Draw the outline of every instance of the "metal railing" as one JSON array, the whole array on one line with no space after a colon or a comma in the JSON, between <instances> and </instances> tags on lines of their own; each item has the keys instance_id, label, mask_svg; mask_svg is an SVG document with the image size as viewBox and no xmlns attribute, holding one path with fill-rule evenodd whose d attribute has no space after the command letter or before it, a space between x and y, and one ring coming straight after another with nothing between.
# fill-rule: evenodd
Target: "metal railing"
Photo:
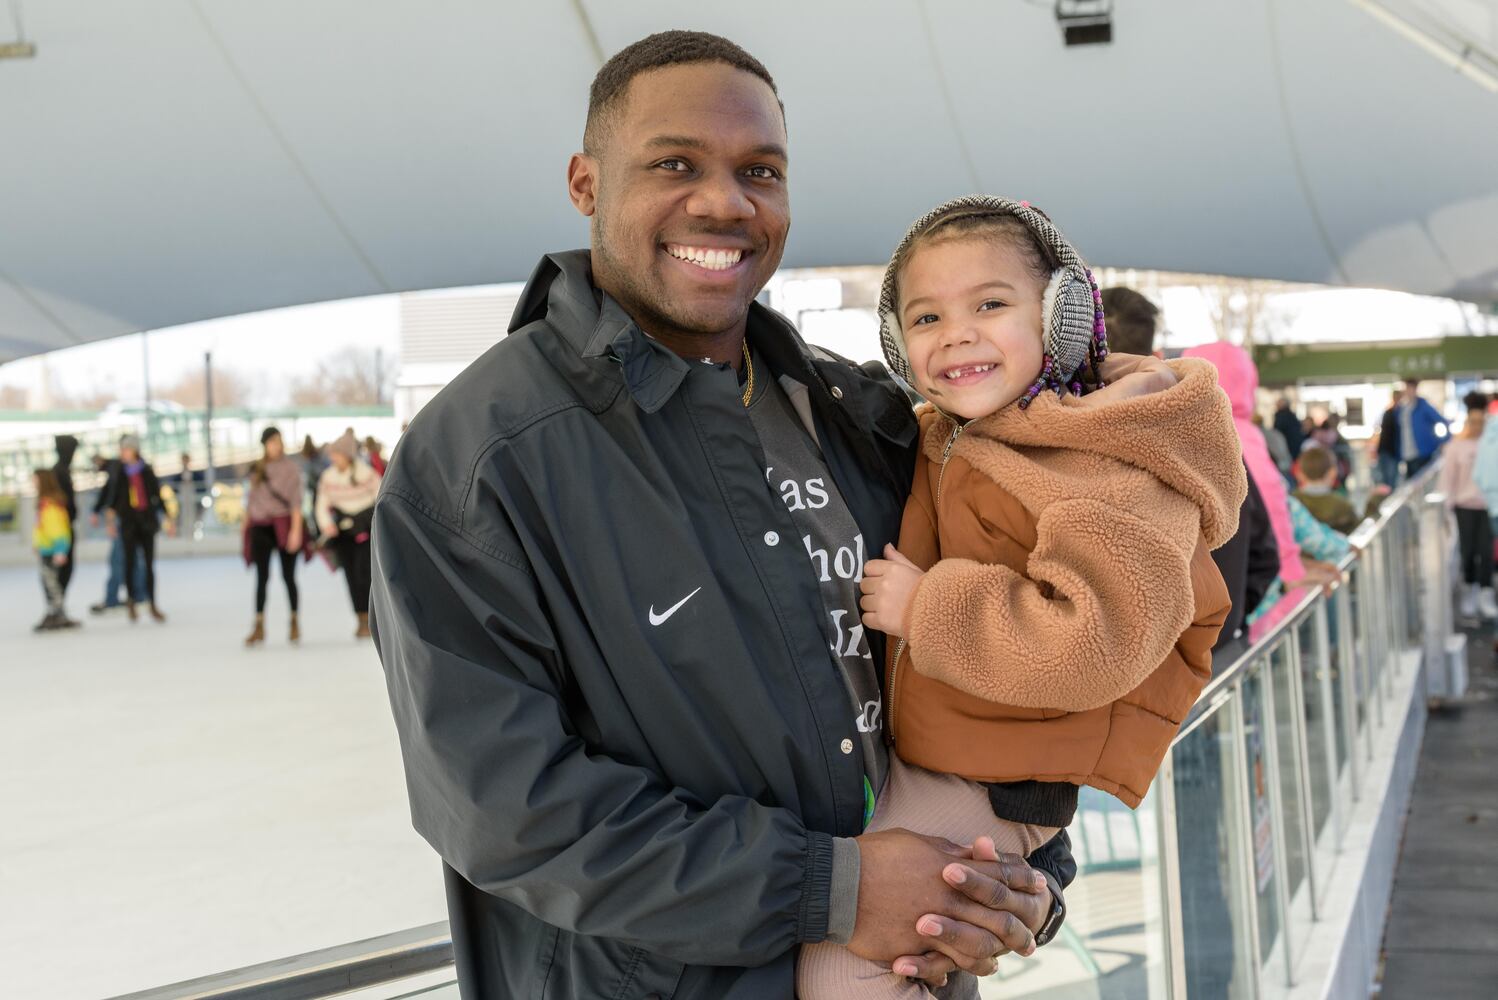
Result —
<instances>
[{"instance_id":1,"label":"metal railing","mask_svg":"<svg viewBox=\"0 0 1498 1000\"><path fill-rule=\"evenodd\" d=\"M369 939L115 998L119 1000L296 1000L330 996L402 980L454 965L448 925L445 921Z\"/></svg>"},{"instance_id":2,"label":"metal railing","mask_svg":"<svg viewBox=\"0 0 1498 1000\"><path fill-rule=\"evenodd\" d=\"M1029 959L1005 957L996 976L980 984L984 997L1096 996L1117 1000L1175 1000L1283 996L1296 981L1307 930L1325 915L1327 885L1367 777L1378 733L1403 719L1391 701L1413 653L1426 647L1427 658L1450 630L1450 595L1446 567L1450 531L1439 496L1429 493L1437 468L1433 466L1385 500L1377 518L1366 522L1350 537L1355 550L1340 562L1341 580L1330 587L1292 590L1242 640L1218 654L1212 679L1186 720L1141 807L1133 812L1100 792L1084 787L1071 832L1080 875L1067 892L1069 916L1058 940ZM132 995L131 1000L238 998L289 1000L328 996L376 981L392 982L452 960L443 923L409 932L423 940L402 945L398 935L337 949L339 960L362 970L356 980L329 973L328 951ZM388 962L385 981L369 976Z\"/></svg>"}]
</instances>

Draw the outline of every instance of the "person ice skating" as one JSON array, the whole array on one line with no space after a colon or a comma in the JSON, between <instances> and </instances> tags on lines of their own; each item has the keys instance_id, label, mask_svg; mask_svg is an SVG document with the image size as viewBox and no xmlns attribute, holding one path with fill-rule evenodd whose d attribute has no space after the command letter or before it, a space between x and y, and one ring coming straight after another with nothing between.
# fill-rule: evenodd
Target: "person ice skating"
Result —
<instances>
[{"instance_id":1,"label":"person ice skating","mask_svg":"<svg viewBox=\"0 0 1498 1000\"><path fill-rule=\"evenodd\" d=\"M66 616L64 602L65 586L64 572L71 567L73 544L72 519L69 515L68 498L53 469L36 469L33 475L33 486L37 496L36 522L33 531L33 547L39 558L42 584L46 602L44 618L33 628L37 633L75 627L80 624Z\"/></svg>"},{"instance_id":2,"label":"person ice skating","mask_svg":"<svg viewBox=\"0 0 1498 1000\"><path fill-rule=\"evenodd\" d=\"M356 638L369 638L370 554L370 538L374 503L379 493L381 478L368 464L358 458L358 442L351 430L346 432L328 446L328 453L332 464L321 474L318 485L315 513L323 545L335 552L345 578L357 620Z\"/></svg>"},{"instance_id":3,"label":"person ice skating","mask_svg":"<svg viewBox=\"0 0 1498 1000\"><path fill-rule=\"evenodd\" d=\"M267 427L260 436L264 455L251 467L251 485L247 503L244 548L245 561L256 569L255 617L252 630L245 642L246 646L256 646L265 640L264 616L272 558L278 561L290 608L288 640L293 643L299 642L299 593L296 578L297 561L303 547L304 525L302 502L304 489L300 464L286 454L282 435L276 427Z\"/></svg>"}]
</instances>

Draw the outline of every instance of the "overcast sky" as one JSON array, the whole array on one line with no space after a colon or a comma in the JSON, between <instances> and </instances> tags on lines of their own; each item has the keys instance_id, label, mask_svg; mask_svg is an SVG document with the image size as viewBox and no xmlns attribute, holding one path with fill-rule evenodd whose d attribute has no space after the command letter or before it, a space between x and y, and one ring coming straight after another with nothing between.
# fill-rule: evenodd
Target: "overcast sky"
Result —
<instances>
[{"instance_id":1,"label":"overcast sky","mask_svg":"<svg viewBox=\"0 0 1498 1000\"><path fill-rule=\"evenodd\" d=\"M381 348L394 365L398 344L399 298L393 294L252 313L176 327L148 334L151 383L158 388L174 384L188 371L202 372L205 352L212 351L215 366L247 376L255 389L277 395L277 384L311 372L321 357L352 347ZM39 386L44 365L56 390L74 395L110 390L122 401L143 400L143 335L133 335L49 353L0 366L0 384L28 388Z\"/></svg>"}]
</instances>

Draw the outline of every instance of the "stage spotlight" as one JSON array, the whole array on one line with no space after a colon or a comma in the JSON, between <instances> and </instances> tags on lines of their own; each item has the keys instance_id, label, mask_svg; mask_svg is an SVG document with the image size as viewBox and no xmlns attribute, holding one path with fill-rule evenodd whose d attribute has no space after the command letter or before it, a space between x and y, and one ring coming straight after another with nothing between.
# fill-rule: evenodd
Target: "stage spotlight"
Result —
<instances>
[{"instance_id":1,"label":"stage spotlight","mask_svg":"<svg viewBox=\"0 0 1498 1000\"><path fill-rule=\"evenodd\" d=\"M1062 30L1065 45L1070 46L1098 44L1109 44L1112 40L1112 22L1113 0L1056 0L1055 11L1056 19Z\"/></svg>"}]
</instances>

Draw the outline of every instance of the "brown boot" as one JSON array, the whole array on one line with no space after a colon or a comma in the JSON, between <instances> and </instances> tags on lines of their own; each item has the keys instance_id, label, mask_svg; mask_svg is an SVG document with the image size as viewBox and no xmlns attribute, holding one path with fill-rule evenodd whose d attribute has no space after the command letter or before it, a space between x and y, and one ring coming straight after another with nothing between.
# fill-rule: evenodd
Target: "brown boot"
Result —
<instances>
[{"instance_id":1,"label":"brown boot","mask_svg":"<svg viewBox=\"0 0 1498 1000\"><path fill-rule=\"evenodd\" d=\"M253 630L246 639L244 643L246 647L252 647L263 642L265 638L264 623L264 618L263 614L257 613L255 616Z\"/></svg>"},{"instance_id":2,"label":"brown boot","mask_svg":"<svg viewBox=\"0 0 1498 1000\"><path fill-rule=\"evenodd\" d=\"M368 638L371 634L368 623L369 617L367 612L357 613L358 625L355 635L356 639Z\"/></svg>"},{"instance_id":3,"label":"brown boot","mask_svg":"<svg viewBox=\"0 0 1498 1000\"><path fill-rule=\"evenodd\" d=\"M167 617L159 609L153 599L149 605L149 611L153 620L158 623L164 623Z\"/></svg>"},{"instance_id":4,"label":"brown boot","mask_svg":"<svg viewBox=\"0 0 1498 1000\"><path fill-rule=\"evenodd\" d=\"M293 612L290 618L289 641L294 644L299 642L300 638L300 632L297 613Z\"/></svg>"},{"instance_id":5,"label":"brown boot","mask_svg":"<svg viewBox=\"0 0 1498 1000\"><path fill-rule=\"evenodd\" d=\"M127 600L127 613L129 619L132 623L138 621L138 615L136 607L136 602L132 599Z\"/></svg>"}]
</instances>

